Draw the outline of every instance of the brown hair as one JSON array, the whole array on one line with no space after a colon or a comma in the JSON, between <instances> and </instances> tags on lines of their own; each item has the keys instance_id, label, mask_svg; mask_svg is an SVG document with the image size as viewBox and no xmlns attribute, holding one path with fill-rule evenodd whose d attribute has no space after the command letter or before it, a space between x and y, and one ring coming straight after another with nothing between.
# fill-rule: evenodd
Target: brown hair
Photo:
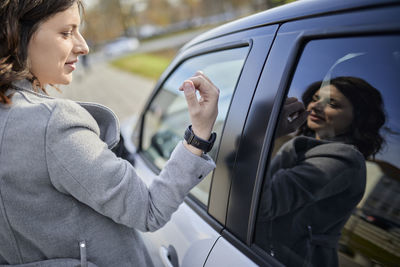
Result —
<instances>
[{"instance_id":1,"label":"brown hair","mask_svg":"<svg viewBox=\"0 0 400 267\"><path fill-rule=\"evenodd\" d=\"M5 93L11 86L12 82L24 79L27 79L38 86L42 87L37 79L30 72L27 65L27 54L29 41L40 25L43 22L52 16L69 8L76 2L81 10L83 10L82 0L3 0L0 4L0 19L2 27L0 29L0 103L10 104L11 100Z\"/></svg>"}]
</instances>

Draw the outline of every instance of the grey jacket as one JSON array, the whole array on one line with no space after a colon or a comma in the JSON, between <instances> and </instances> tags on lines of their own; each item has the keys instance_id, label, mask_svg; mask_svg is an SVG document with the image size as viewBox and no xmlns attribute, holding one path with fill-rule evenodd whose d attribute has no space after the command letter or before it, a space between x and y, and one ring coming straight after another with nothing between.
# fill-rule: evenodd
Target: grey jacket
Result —
<instances>
[{"instance_id":1,"label":"grey jacket","mask_svg":"<svg viewBox=\"0 0 400 267\"><path fill-rule=\"evenodd\" d=\"M364 157L354 146L335 141L324 141L309 137L299 136L286 143L272 160L263 189L256 229L256 243L272 254L287 266L338 266L337 246L340 235L344 225L363 196L366 182L366 169Z\"/></svg>"},{"instance_id":2,"label":"grey jacket","mask_svg":"<svg viewBox=\"0 0 400 267\"><path fill-rule=\"evenodd\" d=\"M156 180L147 188L130 163L116 156L110 149L118 143L119 135L118 121L113 113L105 107L95 104L80 104L67 100L55 99L33 92L28 82L19 82L15 90L9 92L13 94L11 108L0 104L0 264L19 264L49 259L68 258L79 260L83 254L91 262L99 266L150 266L151 262L141 239L135 229L142 231L155 231L164 225L181 203L191 188L201 181L216 165L207 155L199 157L189 152L181 143L176 147L170 159Z\"/></svg>"}]
</instances>

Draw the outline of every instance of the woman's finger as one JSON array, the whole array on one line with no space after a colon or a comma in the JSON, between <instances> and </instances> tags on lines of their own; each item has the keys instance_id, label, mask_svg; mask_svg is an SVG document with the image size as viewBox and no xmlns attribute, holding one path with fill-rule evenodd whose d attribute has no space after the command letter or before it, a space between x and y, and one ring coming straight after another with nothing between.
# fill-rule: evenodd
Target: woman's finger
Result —
<instances>
[{"instance_id":1,"label":"woman's finger","mask_svg":"<svg viewBox=\"0 0 400 267\"><path fill-rule=\"evenodd\" d=\"M206 76L203 72L199 70L200 71L196 71L195 76L201 76L207 80L208 82L212 84L212 81L207 77L209 76Z\"/></svg>"},{"instance_id":2,"label":"woman's finger","mask_svg":"<svg viewBox=\"0 0 400 267\"><path fill-rule=\"evenodd\" d=\"M219 93L219 89L211 82L203 76L194 76L196 77L192 77L188 80L192 81L195 87L199 92L202 97L203 95L203 98L206 98L208 94L215 96L217 96Z\"/></svg>"},{"instance_id":3,"label":"woman's finger","mask_svg":"<svg viewBox=\"0 0 400 267\"><path fill-rule=\"evenodd\" d=\"M288 104L285 104L284 108L287 115L291 115L297 112L301 112L305 110L304 104L296 100L295 102L292 102Z\"/></svg>"},{"instance_id":4,"label":"woman's finger","mask_svg":"<svg viewBox=\"0 0 400 267\"><path fill-rule=\"evenodd\" d=\"M309 114L309 112L308 111L304 111L300 113L297 118L295 118L291 123L294 131L295 130L299 128L299 127L305 123Z\"/></svg>"},{"instance_id":5,"label":"woman's finger","mask_svg":"<svg viewBox=\"0 0 400 267\"><path fill-rule=\"evenodd\" d=\"M199 105L198 100L197 98L194 84L189 80L188 80L184 82L180 89L184 91L184 93L189 109L195 108Z\"/></svg>"},{"instance_id":6,"label":"woman's finger","mask_svg":"<svg viewBox=\"0 0 400 267\"><path fill-rule=\"evenodd\" d=\"M298 101L299 100L295 97L288 97L287 99L286 97L285 104L286 105L287 105Z\"/></svg>"}]
</instances>

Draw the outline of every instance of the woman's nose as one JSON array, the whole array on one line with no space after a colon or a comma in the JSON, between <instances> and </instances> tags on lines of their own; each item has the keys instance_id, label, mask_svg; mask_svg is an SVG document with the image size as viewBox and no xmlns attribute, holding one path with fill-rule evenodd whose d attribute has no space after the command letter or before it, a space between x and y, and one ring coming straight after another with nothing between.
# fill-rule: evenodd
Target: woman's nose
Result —
<instances>
[{"instance_id":1,"label":"woman's nose","mask_svg":"<svg viewBox=\"0 0 400 267\"><path fill-rule=\"evenodd\" d=\"M75 53L77 54L84 55L89 53L89 48L85 40L81 34L78 34L75 45L74 50Z\"/></svg>"},{"instance_id":2,"label":"woman's nose","mask_svg":"<svg viewBox=\"0 0 400 267\"><path fill-rule=\"evenodd\" d=\"M310 109L318 110L320 111L321 109L322 111L325 105L323 102L324 101L319 100L318 101L312 102L310 104Z\"/></svg>"}]
</instances>

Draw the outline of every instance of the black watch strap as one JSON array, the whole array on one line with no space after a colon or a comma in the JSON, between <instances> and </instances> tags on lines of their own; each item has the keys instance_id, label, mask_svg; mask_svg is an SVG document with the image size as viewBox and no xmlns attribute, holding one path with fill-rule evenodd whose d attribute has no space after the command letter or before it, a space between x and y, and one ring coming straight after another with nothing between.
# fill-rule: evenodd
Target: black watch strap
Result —
<instances>
[{"instance_id":1,"label":"black watch strap","mask_svg":"<svg viewBox=\"0 0 400 267\"><path fill-rule=\"evenodd\" d=\"M205 151L203 152L208 153L212 148L216 139L216 134L214 131L211 135L208 141L196 136L193 132L192 130L192 126L191 125L187 127L184 134L184 138L188 144L189 144L199 149Z\"/></svg>"}]
</instances>

